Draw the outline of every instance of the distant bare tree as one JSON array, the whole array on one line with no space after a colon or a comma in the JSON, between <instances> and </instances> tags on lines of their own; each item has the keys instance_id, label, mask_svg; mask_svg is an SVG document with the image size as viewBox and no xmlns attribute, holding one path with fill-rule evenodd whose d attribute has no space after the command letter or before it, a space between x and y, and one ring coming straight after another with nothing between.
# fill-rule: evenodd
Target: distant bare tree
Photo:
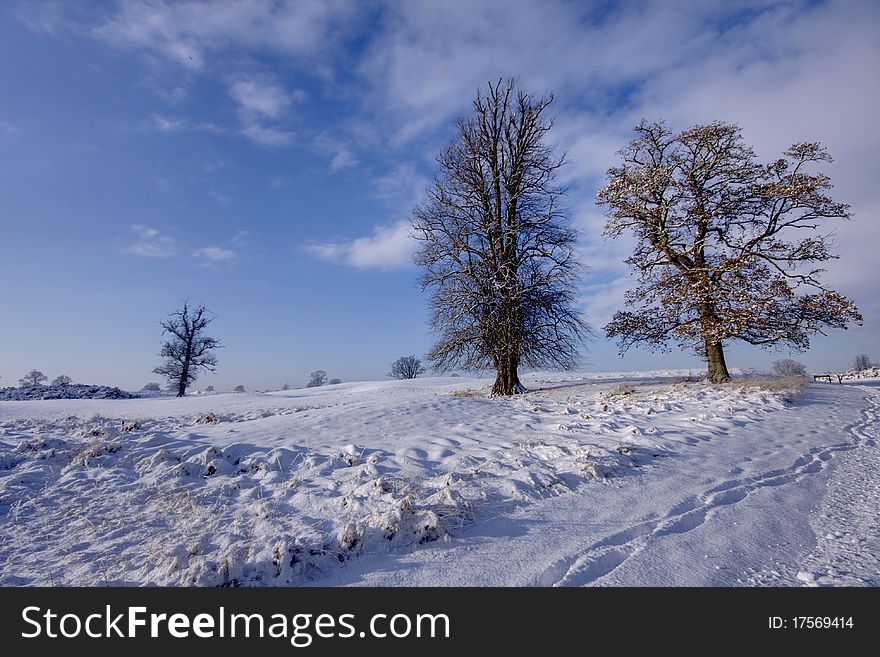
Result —
<instances>
[{"instance_id":1,"label":"distant bare tree","mask_svg":"<svg viewBox=\"0 0 880 657\"><path fill-rule=\"evenodd\" d=\"M718 122L700 125L675 135L660 122L636 126L636 138L620 152L623 163L608 170L606 186L598 193L598 203L607 209L606 235L615 238L628 231L637 239L634 253L627 261L638 275L638 286L626 293L626 304L634 309L617 313L605 329L609 337L618 337L621 353L637 343L665 349L670 340L693 349L707 361L710 382L729 381L723 343L738 340L764 347L785 345L805 351L811 334L863 321L852 300L821 285L819 264L834 258L829 239L817 229L826 230L829 220L850 218L849 206L829 198L830 180L825 174L807 172L811 165L832 160L818 143L796 144L785 152L784 157L766 165L757 163L754 151L743 143L739 126ZM812 292L797 296L803 286Z\"/></svg>"},{"instance_id":2,"label":"distant bare tree","mask_svg":"<svg viewBox=\"0 0 880 657\"><path fill-rule=\"evenodd\" d=\"M38 370L32 370L19 380L20 387L35 387L41 385L43 381L46 381L48 377Z\"/></svg>"},{"instance_id":3,"label":"distant bare tree","mask_svg":"<svg viewBox=\"0 0 880 657\"><path fill-rule=\"evenodd\" d=\"M420 360L414 355L403 356L391 363L390 371L386 376L397 379L412 379L416 378L425 371Z\"/></svg>"},{"instance_id":4,"label":"distant bare tree","mask_svg":"<svg viewBox=\"0 0 880 657\"><path fill-rule=\"evenodd\" d=\"M281 389L286 391L290 389L290 384L286 382L282 385L282 387Z\"/></svg>"},{"instance_id":5,"label":"distant bare tree","mask_svg":"<svg viewBox=\"0 0 880 657\"><path fill-rule=\"evenodd\" d=\"M72 381L71 377L62 374L58 376L52 380L50 385L55 386L64 386L71 385Z\"/></svg>"},{"instance_id":6,"label":"distant bare tree","mask_svg":"<svg viewBox=\"0 0 880 657\"><path fill-rule=\"evenodd\" d=\"M308 388L323 386L327 383L327 375L326 371L322 370L318 370L310 373L310 379L306 386Z\"/></svg>"},{"instance_id":7,"label":"distant bare tree","mask_svg":"<svg viewBox=\"0 0 880 657\"><path fill-rule=\"evenodd\" d=\"M854 363L854 370L859 371L865 370L870 368L874 365L871 360L867 354L860 354L855 358Z\"/></svg>"},{"instance_id":8,"label":"distant bare tree","mask_svg":"<svg viewBox=\"0 0 880 657\"><path fill-rule=\"evenodd\" d=\"M215 387L212 385L210 385L205 388L205 392L213 392L215 391Z\"/></svg>"},{"instance_id":9,"label":"distant bare tree","mask_svg":"<svg viewBox=\"0 0 880 657\"><path fill-rule=\"evenodd\" d=\"M805 366L800 362L790 359L782 359L773 362L772 367L774 374L785 377L798 376L805 376L807 371Z\"/></svg>"},{"instance_id":10,"label":"distant bare tree","mask_svg":"<svg viewBox=\"0 0 880 657\"><path fill-rule=\"evenodd\" d=\"M514 79L489 85L485 92L478 91L470 118L459 120L455 139L436 156L440 171L427 195L427 200L415 210L412 221L413 234L421 244L414 261L422 268L421 286L431 290L432 326L440 337L427 356L436 369L494 367L497 373L492 395L510 395L525 391L517 375L520 365L571 368L579 361L580 349L589 331L575 306L576 286L582 268L574 252L576 236L561 205L562 190L554 180L565 159L545 142L553 122L546 115L553 96L535 97L517 88Z\"/></svg>"},{"instance_id":11,"label":"distant bare tree","mask_svg":"<svg viewBox=\"0 0 880 657\"><path fill-rule=\"evenodd\" d=\"M244 393L245 391L245 387L242 385L238 385L234 388L234 392L239 393Z\"/></svg>"},{"instance_id":12,"label":"distant bare tree","mask_svg":"<svg viewBox=\"0 0 880 657\"><path fill-rule=\"evenodd\" d=\"M210 322L215 318L202 303L192 309L186 300L181 309L170 313L168 320L162 321L163 335L170 334L171 338L163 344L159 355L165 359L164 364L155 368L152 372L165 376L170 383L176 387L178 397L184 396L187 388L197 379L201 369L213 373L216 369L217 360L212 351L222 347L221 340L204 335L204 331Z\"/></svg>"},{"instance_id":13,"label":"distant bare tree","mask_svg":"<svg viewBox=\"0 0 880 657\"><path fill-rule=\"evenodd\" d=\"M153 382L149 382L143 386L142 391L157 392L161 390L159 383Z\"/></svg>"},{"instance_id":14,"label":"distant bare tree","mask_svg":"<svg viewBox=\"0 0 880 657\"><path fill-rule=\"evenodd\" d=\"M330 379L328 383L330 385L334 385L342 383L342 380L338 378L332 378L334 379Z\"/></svg>"}]
</instances>

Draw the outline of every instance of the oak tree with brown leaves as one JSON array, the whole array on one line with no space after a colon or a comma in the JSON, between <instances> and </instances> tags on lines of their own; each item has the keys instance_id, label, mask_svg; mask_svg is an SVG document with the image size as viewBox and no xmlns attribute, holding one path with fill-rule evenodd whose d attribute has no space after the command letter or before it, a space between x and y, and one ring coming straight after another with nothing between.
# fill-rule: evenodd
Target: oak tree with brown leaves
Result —
<instances>
[{"instance_id":1,"label":"oak tree with brown leaves","mask_svg":"<svg viewBox=\"0 0 880 657\"><path fill-rule=\"evenodd\" d=\"M525 391L517 375L520 365L569 368L578 362L579 350L589 330L574 305L580 266L574 251L575 236L560 201L562 191L554 179L564 160L545 141L552 124L546 113L553 96L535 97L519 89L513 80L491 84L476 96L471 117L458 121L456 138L438 155L439 173L421 206L416 209L412 222L414 236L421 244L414 261L423 268L422 287L431 289L432 326L440 337L426 357L437 369L493 367L497 373L492 395L510 395Z\"/></svg>"},{"instance_id":2,"label":"oak tree with brown leaves","mask_svg":"<svg viewBox=\"0 0 880 657\"><path fill-rule=\"evenodd\" d=\"M743 143L740 126L714 121L675 134L662 123L643 123L635 128L636 136L620 153L623 163L608 170L606 186L598 193L598 203L606 208L605 235L615 238L627 232L635 236L636 248L628 261L638 277L638 286L625 293L629 310L618 312L605 328L609 337L618 337L621 353L637 343L665 349L670 341L692 348L708 362L708 379L715 383L729 380L723 345L736 340L763 347L784 346L799 351L809 348L810 335L863 320L853 301L821 284L822 263L835 258L827 232L829 221L850 218L849 206L830 198L830 177L814 170L816 165L832 160L819 143L799 143L788 149L781 158L767 164L757 163L754 151Z\"/></svg>"}]
</instances>

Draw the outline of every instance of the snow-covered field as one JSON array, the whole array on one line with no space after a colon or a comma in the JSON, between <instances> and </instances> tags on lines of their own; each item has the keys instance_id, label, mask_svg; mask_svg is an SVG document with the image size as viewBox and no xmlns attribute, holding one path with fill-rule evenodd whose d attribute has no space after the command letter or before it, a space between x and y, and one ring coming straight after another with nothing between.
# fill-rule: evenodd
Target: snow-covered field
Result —
<instances>
[{"instance_id":1,"label":"snow-covered field","mask_svg":"<svg viewBox=\"0 0 880 657\"><path fill-rule=\"evenodd\" d=\"M744 384L713 386L682 381L680 372L605 374L529 374L523 378L531 393L512 399L488 399L489 379L442 378L345 384L265 394L225 394L184 398L0 402L0 585L763 585L880 584L880 461L876 445L880 388L859 382L809 385L803 393Z\"/></svg>"}]
</instances>

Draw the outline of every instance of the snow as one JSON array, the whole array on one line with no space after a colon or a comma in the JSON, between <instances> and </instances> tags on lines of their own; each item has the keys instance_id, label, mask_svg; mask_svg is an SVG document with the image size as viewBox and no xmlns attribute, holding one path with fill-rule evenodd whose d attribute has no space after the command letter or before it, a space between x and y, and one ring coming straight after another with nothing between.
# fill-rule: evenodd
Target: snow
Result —
<instances>
[{"instance_id":1,"label":"snow","mask_svg":"<svg viewBox=\"0 0 880 657\"><path fill-rule=\"evenodd\" d=\"M802 395L780 384L766 388L751 382L717 386L682 381L687 371L590 374L527 374L522 378L530 393L509 400L486 397L491 380L459 377L351 383L261 394L218 394L183 398L85 399L0 402L0 585L878 585L880 470L876 441L880 388L864 382L811 384Z\"/></svg>"}]
</instances>

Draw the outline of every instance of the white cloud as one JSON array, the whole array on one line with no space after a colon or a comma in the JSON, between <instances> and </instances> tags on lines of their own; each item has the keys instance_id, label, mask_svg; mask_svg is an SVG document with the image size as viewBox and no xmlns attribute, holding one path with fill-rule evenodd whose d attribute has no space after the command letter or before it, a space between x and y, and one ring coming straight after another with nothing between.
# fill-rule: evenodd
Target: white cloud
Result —
<instances>
[{"instance_id":1,"label":"white cloud","mask_svg":"<svg viewBox=\"0 0 880 657\"><path fill-rule=\"evenodd\" d=\"M92 30L95 35L118 48L141 50L191 70L199 70L209 66L214 55L227 50L239 48L260 49L280 54L311 58L332 50L341 28L358 9L357 4L347 0L303 0L280 2L265 0L242 2L235 0L191 0L184 2L164 0L122 0L113 15Z\"/></svg>"},{"instance_id":2,"label":"white cloud","mask_svg":"<svg viewBox=\"0 0 880 657\"><path fill-rule=\"evenodd\" d=\"M354 166L358 164L358 160L348 149L342 149L332 158L330 165L330 171L335 172Z\"/></svg>"},{"instance_id":3,"label":"white cloud","mask_svg":"<svg viewBox=\"0 0 880 657\"><path fill-rule=\"evenodd\" d=\"M287 90L265 78L236 79L230 86L229 95L239 104L239 114L242 127L240 132L250 139L263 145L280 146L290 143L293 139L294 133L281 126L264 124L267 120L277 122L286 115L293 101L301 102L306 97L303 91L297 89Z\"/></svg>"},{"instance_id":4,"label":"white cloud","mask_svg":"<svg viewBox=\"0 0 880 657\"><path fill-rule=\"evenodd\" d=\"M166 258L176 255L176 242L174 238L163 234L158 230L152 227L142 224L132 225L130 229L135 235L138 240L126 249L129 253L143 257L158 258Z\"/></svg>"},{"instance_id":5,"label":"white cloud","mask_svg":"<svg viewBox=\"0 0 880 657\"><path fill-rule=\"evenodd\" d=\"M193 257L209 263L218 263L230 261L236 257L236 253L231 250L217 246L208 246L197 249L192 253Z\"/></svg>"},{"instance_id":6,"label":"white cloud","mask_svg":"<svg viewBox=\"0 0 880 657\"><path fill-rule=\"evenodd\" d=\"M358 268L396 269L408 266L416 247L416 243L411 234L409 221L402 221L390 226L376 226L371 235L344 242L334 242L310 244L305 247L308 252L321 259Z\"/></svg>"},{"instance_id":7,"label":"white cloud","mask_svg":"<svg viewBox=\"0 0 880 657\"><path fill-rule=\"evenodd\" d=\"M302 97L302 92L289 92L274 84L266 84L253 80L237 80L230 86L229 95L239 103L243 111L254 115L277 119L286 111L294 97Z\"/></svg>"}]
</instances>

